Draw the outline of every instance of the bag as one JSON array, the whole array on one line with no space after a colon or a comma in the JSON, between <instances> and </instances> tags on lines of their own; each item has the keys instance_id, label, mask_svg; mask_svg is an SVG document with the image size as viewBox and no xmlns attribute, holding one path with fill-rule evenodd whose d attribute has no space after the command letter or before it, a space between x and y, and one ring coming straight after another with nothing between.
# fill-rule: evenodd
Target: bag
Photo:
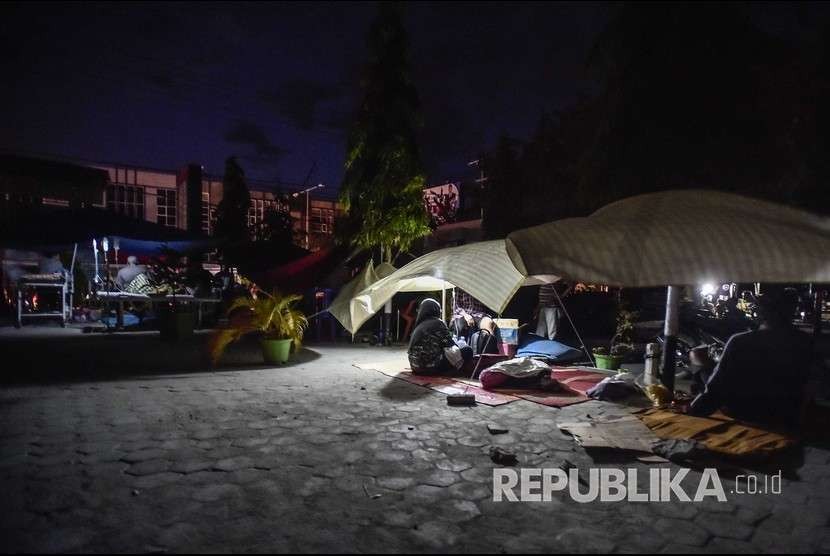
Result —
<instances>
[{"instance_id":1,"label":"bag","mask_svg":"<svg viewBox=\"0 0 830 556\"><path fill-rule=\"evenodd\" d=\"M462 353L460 348L456 345L444 348L444 353L445 357L452 367L456 369L460 369L464 366L464 361Z\"/></svg>"},{"instance_id":2,"label":"bag","mask_svg":"<svg viewBox=\"0 0 830 556\"><path fill-rule=\"evenodd\" d=\"M480 330L472 336L471 343L474 351L474 355L489 354L499 354L499 347L496 338L486 330Z\"/></svg>"}]
</instances>

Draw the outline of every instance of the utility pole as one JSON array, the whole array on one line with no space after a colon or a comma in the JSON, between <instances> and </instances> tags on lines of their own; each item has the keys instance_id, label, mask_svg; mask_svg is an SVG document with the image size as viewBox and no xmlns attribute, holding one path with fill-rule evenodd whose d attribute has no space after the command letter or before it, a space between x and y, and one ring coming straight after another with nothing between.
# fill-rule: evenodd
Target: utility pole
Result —
<instances>
[{"instance_id":1,"label":"utility pole","mask_svg":"<svg viewBox=\"0 0 830 556\"><path fill-rule=\"evenodd\" d=\"M317 189L324 188L324 184L321 183L314 186L307 188L302 191L293 193L291 197L296 198L303 194L306 196L306 206L304 215L305 225L305 248L309 250L310 244L309 231L310 209L310 192Z\"/></svg>"},{"instance_id":2,"label":"utility pole","mask_svg":"<svg viewBox=\"0 0 830 556\"><path fill-rule=\"evenodd\" d=\"M479 193L480 215L481 219L483 219L484 213L483 200L484 194L483 196L484 183L486 183L487 179L485 175L483 167L481 163L481 158L468 162L468 167L475 167L479 168L480 177L474 181L479 184Z\"/></svg>"}]
</instances>

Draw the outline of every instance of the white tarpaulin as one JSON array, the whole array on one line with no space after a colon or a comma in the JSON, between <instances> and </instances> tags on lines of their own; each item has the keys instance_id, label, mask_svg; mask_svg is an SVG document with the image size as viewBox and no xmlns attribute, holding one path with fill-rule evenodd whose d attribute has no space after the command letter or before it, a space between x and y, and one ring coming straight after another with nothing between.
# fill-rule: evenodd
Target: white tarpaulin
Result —
<instances>
[{"instance_id":1,"label":"white tarpaulin","mask_svg":"<svg viewBox=\"0 0 830 556\"><path fill-rule=\"evenodd\" d=\"M335 298L329 306L327 310L335 318L348 330L353 332L353 317L350 308L350 303L353 297L379 279L377 272L371 259L362 270L350 281L342 287Z\"/></svg>"},{"instance_id":2,"label":"white tarpaulin","mask_svg":"<svg viewBox=\"0 0 830 556\"><path fill-rule=\"evenodd\" d=\"M507 254L504 240L495 240L442 249L423 255L386 277L376 282L355 296L351 304L352 324L356 329L378 311L397 292L432 291L455 287L461 288L498 314L502 312L520 286L557 281L557 276L528 277L517 270Z\"/></svg>"},{"instance_id":3,"label":"white tarpaulin","mask_svg":"<svg viewBox=\"0 0 830 556\"><path fill-rule=\"evenodd\" d=\"M353 298L381 279L393 274L397 269L387 262L374 266L371 259L361 272L345 285L341 289L327 310L352 334L356 333L362 324L375 313L368 313L358 304L351 303ZM400 292L430 292L454 287L445 281L428 276L421 276L404 279L398 283ZM385 300L376 308L381 308Z\"/></svg>"},{"instance_id":4,"label":"white tarpaulin","mask_svg":"<svg viewBox=\"0 0 830 556\"><path fill-rule=\"evenodd\" d=\"M695 284L720 281L785 283L830 282L830 219L776 204L711 190L681 190L642 195L626 199L604 207L589 217L566 219L514 232L507 237L507 250L518 271L531 275L554 273L568 279L615 286L642 287Z\"/></svg>"}]
</instances>

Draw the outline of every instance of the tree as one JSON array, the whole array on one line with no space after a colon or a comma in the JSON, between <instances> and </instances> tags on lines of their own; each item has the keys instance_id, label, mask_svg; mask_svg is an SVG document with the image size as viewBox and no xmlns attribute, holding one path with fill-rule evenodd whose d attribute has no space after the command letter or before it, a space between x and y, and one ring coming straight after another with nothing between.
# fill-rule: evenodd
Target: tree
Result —
<instances>
[{"instance_id":1,"label":"tree","mask_svg":"<svg viewBox=\"0 0 830 556\"><path fill-rule=\"evenodd\" d=\"M425 183L415 132L420 123L420 104L416 89L411 81L408 57L408 39L402 21L399 7L393 3L381 3L378 14L368 33L369 60L363 82L364 96L349 136L341 199L348 216L340 230L351 245L370 249L380 247L387 262L394 260L393 250L400 252L407 249L417 239L429 233L428 220L424 205L422 191Z\"/></svg>"},{"instance_id":2,"label":"tree","mask_svg":"<svg viewBox=\"0 0 830 556\"><path fill-rule=\"evenodd\" d=\"M596 42L589 61L601 79L601 92L596 100L599 114L593 139L581 161L581 202L592 209L623 197L658 190L700 187L717 188L791 203L803 159L802 132L794 122L806 120L800 101L803 91L795 50L756 29L743 4L701 3L627 3L620 6L614 18Z\"/></svg>"},{"instance_id":3,"label":"tree","mask_svg":"<svg viewBox=\"0 0 830 556\"><path fill-rule=\"evenodd\" d=\"M250 241L250 233L248 223L248 214L251 202L244 172L234 156L226 159L225 172L223 179L223 197L217 207L216 214L215 236L221 238L228 243L219 250L225 265L236 265L240 264L239 250L240 246Z\"/></svg>"},{"instance_id":4,"label":"tree","mask_svg":"<svg viewBox=\"0 0 830 556\"><path fill-rule=\"evenodd\" d=\"M510 232L523 227L522 214L525 201L525 182L523 173L520 165L515 141L503 134L500 138L493 152L485 156L483 166L487 175L487 180L484 187L482 203L484 212L482 225L487 239L494 239L506 237Z\"/></svg>"}]
</instances>

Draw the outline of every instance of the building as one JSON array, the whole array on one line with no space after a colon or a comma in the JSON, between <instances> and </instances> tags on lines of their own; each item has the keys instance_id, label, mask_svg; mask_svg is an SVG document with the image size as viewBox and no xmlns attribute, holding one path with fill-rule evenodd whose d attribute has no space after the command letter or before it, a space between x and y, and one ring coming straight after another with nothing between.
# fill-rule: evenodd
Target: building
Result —
<instances>
[{"instance_id":1,"label":"building","mask_svg":"<svg viewBox=\"0 0 830 556\"><path fill-rule=\"evenodd\" d=\"M62 165L75 168L75 174L86 168L100 176L104 172L110 177L104 188L103 196L99 195L88 203L126 216L180 229L200 232L210 236L213 231L216 208L222 198L222 177L205 174L199 164L187 164L177 171L118 164L81 161L53 161L16 156L3 158L14 162L14 167L28 168L28 162L40 168ZM308 201L308 214L305 195L291 196L298 187L286 187L278 183L255 180L248 180L251 199L249 222L252 228L263 221L268 210L288 210L293 218L298 243L305 246L305 229L310 230L307 245L310 250L317 250L333 243L334 221L341 209L337 200L325 198L314 191ZM41 194L35 189L36 201L48 205L70 206L70 198L63 199L60 194Z\"/></svg>"}]
</instances>

